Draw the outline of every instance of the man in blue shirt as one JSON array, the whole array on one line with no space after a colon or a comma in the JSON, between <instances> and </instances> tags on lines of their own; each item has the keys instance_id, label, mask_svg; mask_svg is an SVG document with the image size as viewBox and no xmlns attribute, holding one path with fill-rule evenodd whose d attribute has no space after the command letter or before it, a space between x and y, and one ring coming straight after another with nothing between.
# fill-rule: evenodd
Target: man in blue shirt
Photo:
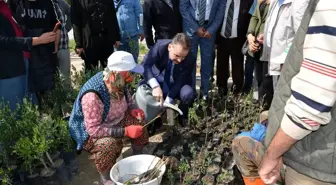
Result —
<instances>
[{"instance_id":1,"label":"man in blue shirt","mask_svg":"<svg viewBox=\"0 0 336 185\"><path fill-rule=\"evenodd\" d=\"M143 13L139 0L114 0L115 7L120 31L121 40L120 45L117 50L126 51L132 54L136 62L138 61L139 49L139 37L141 41L144 39L142 24L143 24Z\"/></svg>"}]
</instances>

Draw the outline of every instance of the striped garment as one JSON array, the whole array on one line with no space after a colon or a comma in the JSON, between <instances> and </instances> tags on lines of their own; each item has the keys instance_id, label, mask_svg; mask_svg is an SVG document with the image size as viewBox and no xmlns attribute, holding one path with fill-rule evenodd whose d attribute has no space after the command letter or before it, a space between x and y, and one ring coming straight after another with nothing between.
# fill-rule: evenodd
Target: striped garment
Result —
<instances>
[{"instance_id":1,"label":"striped garment","mask_svg":"<svg viewBox=\"0 0 336 185\"><path fill-rule=\"evenodd\" d=\"M285 108L285 115L281 123L281 127L286 134L297 140L300 140L313 131L318 130L321 125L325 125L329 123L331 119L331 110L334 106L336 99L336 22L334 19L336 16L336 1L324 0L320 0L311 19L304 43L303 56L304 58L300 68L300 72L292 79L291 86L292 93L290 98L287 102Z\"/></svg>"}]
</instances>

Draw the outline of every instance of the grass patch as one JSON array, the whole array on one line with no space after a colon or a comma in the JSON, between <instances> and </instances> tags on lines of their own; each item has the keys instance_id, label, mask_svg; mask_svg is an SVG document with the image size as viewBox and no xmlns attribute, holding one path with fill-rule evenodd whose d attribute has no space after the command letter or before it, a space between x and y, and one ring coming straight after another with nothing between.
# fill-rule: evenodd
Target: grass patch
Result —
<instances>
[{"instance_id":1,"label":"grass patch","mask_svg":"<svg viewBox=\"0 0 336 185\"><path fill-rule=\"evenodd\" d=\"M75 40L69 40L69 46L70 52L75 52L75 49L76 45Z\"/></svg>"},{"instance_id":2,"label":"grass patch","mask_svg":"<svg viewBox=\"0 0 336 185\"><path fill-rule=\"evenodd\" d=\"M147 54L149 50L145 44L140 43L139 46L139 55L146 55Z\"/></svg>"}]
</instances>

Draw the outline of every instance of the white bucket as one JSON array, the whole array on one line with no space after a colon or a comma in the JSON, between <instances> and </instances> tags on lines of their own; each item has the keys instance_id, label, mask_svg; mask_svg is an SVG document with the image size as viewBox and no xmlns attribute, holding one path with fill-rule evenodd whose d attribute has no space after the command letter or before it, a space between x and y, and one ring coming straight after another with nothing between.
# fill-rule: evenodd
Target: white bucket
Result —
<instances>
[{"instance_id":1,"label":"white bucket","mask_svg":"<svg viewBox=\"0 0 336 185\"><path fill-rule=\"evenodd\" d=\"M143 154L141 155L136 155L125 158L116 163L112 168L110 172L110 176L113 182L117 184L118 185L125 185L122 183L118 181L127 180L137 175L139 175L147 171L148 170L155 168L154 167L160 159L161 158L151 155L147 155ZM166 167L167 166L163 165L160 170L160 174L157 178L145 183L139 184L140 185L160 185L161 183L163 174L165 173ZM120 178L124 178L125 179L120 179Z\"/></svg>"}]
</instances>

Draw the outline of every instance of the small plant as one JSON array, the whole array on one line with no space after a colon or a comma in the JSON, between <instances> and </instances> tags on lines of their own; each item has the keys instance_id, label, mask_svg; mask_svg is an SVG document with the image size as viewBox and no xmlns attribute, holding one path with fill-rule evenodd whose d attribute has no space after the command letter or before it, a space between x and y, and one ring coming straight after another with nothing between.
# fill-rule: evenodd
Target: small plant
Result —
<instances>
[{"instance_id":1,"label":"small plant","mask_svg":"<svg viewBox=\"0 0 336 185\"><path fill-rule=\"evenodd\" d=\"M224 169L222 169L222 173L217 177L217 182L221 182L228 183L234 180L234 175L228 171Z\"/></svg>"},{"instance_id":2,"label":"small plant","mask_svg":"<svg viewBox=\"0 0 336 185\"><path fill-rule=\"evenodd\" d=\"M2 168L0 168L0 181L1 185L12 185L12 181L10 177L10 169Z\"/></svg>"}]
</instances>

